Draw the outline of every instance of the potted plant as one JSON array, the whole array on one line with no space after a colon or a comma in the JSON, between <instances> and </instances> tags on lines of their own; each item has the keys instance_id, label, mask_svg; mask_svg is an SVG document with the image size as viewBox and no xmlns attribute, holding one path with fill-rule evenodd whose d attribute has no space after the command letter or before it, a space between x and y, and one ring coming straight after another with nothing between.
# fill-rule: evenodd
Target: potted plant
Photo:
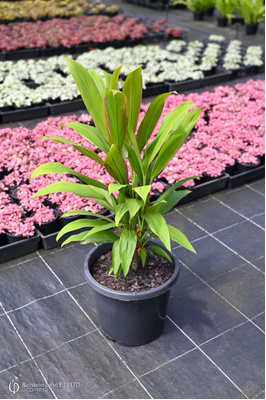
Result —
<instances>
[{"instance_id":1,"label":"potted plant","mask_svg":"<svg viewBox=\"0 0 266 400\"><path fill-rule=\"evenodd\" d=\"M217 23L218 27L223 27L227 26L228 21L229 19L230 21L233 16L233 12L237 7L237 5L236 0L216 0L216 4L215 6L218 12Z\"/></svg>"},{"instance_id":2,"label":"potted plant","mask_svg":"<svg viewBox=\"0 0 266 400\"><path fill-rule=\"evenodd\" d=\"M57 237L58 240L66 233L80 229L86 230L70 236L63 244L79 240L82 244L100 242L99 246L91 251L85 261L85 275L89 283L94 288L98 306L99 318L104 334L125 345L140 345L155 339L162 331L170 289L177 279L179 272L178 262L175 255L171 255L171 239L192 251L195 251L183 232L167 223L162 215L173 207L182 198L188 194L188 190L174 191L193 176L180 181L167 190L151 205L150 196L152 182L160 173L186 140L200 116L200 108L189 110L194 106L188 101L178 106L165 117L157 134L151 141L152 135L161 115L165 100L171 93L162 94L152 101L141 123L137 130L142 96L142 76L140 67L131 72L126 78L123 91L118 90L118 79L121 67L117 68L112 75L104 71L105 80L95 71L86 69L77 62L66 58L67 64L76 82L85 104L94 121L95 127L79 123L67 123L68 127L73 128L102 151L102 158L96 153L77 143L71 142L63 137L49 137L59 143L70 143L83 154L101 164L115 181L107 185L69 168L58 162L47 163L37 168L30 178L49 173L71 174L82 180L84 184L66 181L53 183L38 191L33 197L62 191L93 199L114 214L113 218L83 210L73 210L64 214L66 216L77 214L99 218L75 220L62 228ZM146 263L154 257L154 263L158 262L157 257L162 257L173 271L171 277L159 286L145 291L138 291L133 283L129 292L118 285L119 290L114 290L113 286L124 273L123 282L127 282L129 275L134 274L133 282L140 286L138 277L147 270L154 275L163 267L165 261L153 268ZM106 258L110 261L105 263L105 273L100 280L112 278L113 283L106 287L94 279L92 270L98 259ZM158 239L162 242L153 242L154 238ZM168 268L165 275L169 277Z\"/></svg>"},{"instance_id":3,"label":"potted plant","mask_svg":"<svg viewBox=\"0 0 266 400\"><path fill-rule=\"evenodd\" d=\"M263 0L239 0L238 4L237 9L239 13L244 19L244 21L246 25L246 34L256 34L258 27L258 23L265 18L265 5Z\"/></svg>"}]
</instances>

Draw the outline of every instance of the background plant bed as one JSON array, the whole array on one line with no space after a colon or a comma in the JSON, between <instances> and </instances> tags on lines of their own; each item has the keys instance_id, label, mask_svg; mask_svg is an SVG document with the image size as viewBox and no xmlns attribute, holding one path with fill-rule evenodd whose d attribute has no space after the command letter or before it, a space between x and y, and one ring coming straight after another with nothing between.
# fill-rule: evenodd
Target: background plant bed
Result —
<instances>
[{"instance_id":1,"label":"background plant bed","mask_svg":"<svg viewBox=\"0 0 266 400\"><path fill-rule=\"evenodd\" d=\"M255 168L245 172L239 173L234 174L236 175L229 175L228 184L228 188L232 188L243 185L245 184L261 178L265 177L265 165L262 165Z\"/></svg>"},{"instance_id":2,"label":"background plant bed","mask_svg":"<svg viewBox=\"0 0 266 400\"><path fill-rule=\"evenodd\" d=\"M216 73L215 74L210 76L205 76L201 81L201 85L199 86L203 87L211 85L213 85L225 82L230 80L232 76L232 71L227 70L217 69Z\"/></svg>"},{"instance_id":3,"label":"background plant bed","mask_svg":"<svg viewBox=\"0 0 266 400\"><path fill-rule=\"evenodd\" d=\"M146 89L143 90L143 97L146 97L155 96L168 91L168 84L166 83L153 83L155 84L150 83L152 84L147 84Z\"/></svg>"},{"instance_id":4,"label":"background plant bed","mask_svg":"<svg viewBox=\"0 0 266 400\"><path fill-rule=\"evenodd\" d=\"M82 99L75 99L71 100L67 100L52 104L49 101L47 104L49 108L49 114L51 115L55 115L63 113L75 111L86 108L84 103Z\"/></svg>"},{"instance_id":5,"label":"background plant bed","mask_svg":"<svg viewBox=\"0 0 266 400\"><path fill-rule=\"evenodd\" d=\"M39 240L40 238L38 233L36 233L36 235L32 237L24 239L15 243L5 245L0 247L0 263L6 262L13 259L29 254L38 250L38 246Z\"/></svg>"},{"instance_id":6,"label":"background plant bed","mask_svg":"<svg viewBox=\"0 0 266 400\"><path fill-rule=\"evenodd\" d=\"M185 81L175 82L167 82L168 86L168 91L181 91L192 90L200 88L202 80L197 80L189 79Z\"/></svg>"},{"instance_id":7,"label":"background plant bed","mask_svg":"<svg viewBox=\"0 0 266 400\"><path fill-rule=\"evenodd\" d=\"M19 109L15 109L10 111L2 112L0 112L0 115L2 123L15 122L19 120L24 120L37 118L44 117L48 116L48 106L49 105L45 104L40 106L36 105Z\"/></svg>"},{"instance_id":8,"label":"background plant bed","mask_svg":"<svg viewBox=\"0 0 266 400\"><path fill-rule=\"evenodd\" d=\"M8 51L4 54L6 54L5 59L8 60L12 60L27 59L36 58L40 56L41 54L41 50L38 48L26 48L24 49L18 49L14 51Z\"/></svg>"}]
</instances>

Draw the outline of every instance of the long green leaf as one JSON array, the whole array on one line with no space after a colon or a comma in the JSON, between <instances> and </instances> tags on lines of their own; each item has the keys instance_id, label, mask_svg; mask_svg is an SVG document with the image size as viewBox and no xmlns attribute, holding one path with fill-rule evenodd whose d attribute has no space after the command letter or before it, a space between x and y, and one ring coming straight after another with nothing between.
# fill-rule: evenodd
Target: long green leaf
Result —
<instances>
[{"instance_id":1,"label":"long green leaf","mask_svg":"<svg viewBox=\"0 0 266 400\"><path fill-rule=\"evenodd\" d=\"M98 154L91 150L86 148L85 147L71 141L62 137L61 137L46 136L41 139L50 139L56 142L61 143L65 143L70 144L80 152L84 155L92 159L102 165L104 165L104 161L102 159Z\"/></svg>"},{"instance_id":2,"label":"long green leaf","mask_svg":"<svg viewBox=\"0 0 266 400\"><path fill-rule=\"evenodd\" d=\"M146 251L143 247L140 251L140 255L143 267L145 267L146 259Z\"/></svg>"},{"instance_id":3,"label":"long green leaf","mask_svg":"<svg viewBox=\"0 0 266 400\"><path fill-rule=\"evenodd\" d=\"M101 214L91 212L84 210L75 209L67 212L62 215L61 218L76 215L82 215L94 217L102 219L106 221L113 222L113 220Z\"/></svg>"},{"instance_id":4,"label":"long green leaf","mask_svg":"<svg viewBox=\"0 0 266 400\"><path fill-rule=\"evenodd\" d=\"M89 236L89 237L83 240L81 244L94 243L112 243L118 240L119 238L116 234L112 232L107 230L103 230L103 231L97 233Z\"/></svg>"},{"instance_id":5,"label":"long green leaf","mask_svg":"<svg viewBox=\"0 0 266 400\"><path fill-rule=\"evenodd\" d=\"M115 90L119 90L118 84L118 80L122 66L122 65L118 67L117 67L113 73L111 77L110 85L110 89Z\"/></svg>"},{"instance_id":6,"label":"long green leaf","mask_svg":"<svg viewBox=\"0 0 266 400\"><path fill-rule=\"evenodd\" d=\"M126 95L127 99L128 109L128 122L132 127L133 131L135 132L138 121L141 103L142 97L142 81L141 66L136 69L127 75L125 82L123 90Z\"/></svg>"},{"instance_id":7,"label":"long green leaf","mask_svg":"<svg viewBox=\"0 0 266 400\"><path fill-rule=\"evenodd\" d=\"M71 222L64 226L59 232L56 238L56 240L58 240L65 234L72 231L83 228L93 228L91 227L106 225L106 222L102 220L98 219L88 219L82 218L84 219L79 219Z\"/></svg>"},{"instance_id":8,"label":"long green leaf","mask_svg":"<svg viewBox=\"0 0 266 400\"><path fill-rule=\"evenodd\" d=\"M166 213L174 207L176 206L176 205L180 200L191 192L190 190L181 190L174 192L170 195L167 198L167 203L163 203L159 209L159 212L162 214Z\"/></svg>"},{"instance_id":9,"label":"long green leaf","mask_svg":"<svg viewBox=\"0 0 266 400\"><path fill-rule=\"evenodd\" d=\"M96 146L106 154L107 154L110 148L108 144L106 142L103 137L96 128L82 123L77 122L74 122L70 123L64 124L60 127L62 128L65 126L69 127L75 130L83 137Z\"/></svg>"},{"instance_id":10,"label":"long green leaf","mask_svg":"<svg viewBox=\"0 0 266 400\"><path fill-rule=\"evenodd\" d=\"M147 185L143 186L140 186L136 187L133 189L142 199L144 203L146 202L147 198L147 197L150 193L151 189L151 185Z\"/></svg>"},{"instance_id":11,"label":"long green leaf","mask_svg":"<svg viewBox=\"0 0 266 400\"><path fill-rule=\"evenodd\" d=\"M155 206L163 200L167 199L168 196L175 190L189 180L194 179L195 179L199 176L193 176L181 180L174 184L163 193L154 203Z\"/></svg>"},{"instance_id":12,"label":"long green leaf","mask_svg":"<svg viewBox=\"0 0 266 400\"><path fill-rule=\"evenodd\" d=\"M122 233L120 237L119 253L120 255L121 264L123 269L124 275L126 277L128 273L132 260L136 248L137 240L137 235L135 231L133 230L127 230L125 229Z\"/></svg>"},{"instance_id":13,"label":"long green leaf","mask_svg":"<svg viewBox=\"0 0 266 400\"><path fill-rule=\"evenodd\" d=\"M169 262L173 262L172 261L170 257L161 247L155 245L151 245L149 246L148 247L148 248L160 255L167 259Z\"/></svg>"},{"instance_id":14,"label":"long green leaf","mask_svg":"<svg viewBox=\"0 0 266 400\"><path fill-rule=\"evenodd\" d=\"M182 246L195 253L197 252L195 250L184 233L180 230L170 225L168 225L168 227L170 235L171 240L172 240L178 243Z\"/></svg>"},{"instance_id":15,"label":"long green leaf","mask_svg":"<svg viewBox=\"0 0 266 400\"><path fill-rule=\"evenodd\" d=\"M186 140L190 132L197 122L200 116L201 112L200 107L187 114L180 125L175 132L172 133L162 147L155 162L152 175L152 179L159 175L159 174L173 157L183 144Z\"/></svg>"},{"instance_id":16,"label":"long green leaf","mask_svg":"<svg viewBox=\"0 0 266 400\"><path fill-rule=\"evenodd\" d=\"M126 204L124 203L119 203L117 207L115 213L115 223L117 227L120 221L128 210L128 208Z\"/></svg>"},{"instance_id":17,"label":"long green leaf","mask_svg":"<svg viewBox=\"0 0 266 400\"><path fill-rule=\"evenodd\" d=\"M164 105L166 98L172 93L164 93L155 98L151 103L138 129L137 137L137 141L139 148L140 151L142 151L154 130L155 127L161 115Z\"/></svg>"},{"instance_id":18,"label":"long green leaf","mask_svg":"<svg viewBox=\"0 0 266 400\"><path fill-rule=\"evenodd\" d=\"M110 183L108 187L108 191L109 195L115 192L120 190L120 189L125 187L127 186L126 184L122 184Z\"/></svg>"},{"instance_id":19,"label":"long green leaf","mask_svg":"<svg viewBox=\"0 0 266 400\"><path fill-rule=\"evenodd\" d=\"M120 247L120 240L118 240L114 242L112 250L112 259L113 271L116 276L117 276L119 270L120 264L121 266L120 255L119 249Z\"/></svg>"},{"instance_id":20,"label":"long green leaf","mask_svg":"<svg viewBox=\"0 0 266 400\"><path fill-rule=\"evenodd\" d=\"M30 178L31 179L41 175L53 173L58 174L71 174L77 177L89 185L90 185L104 189L107 189L107 186L102 183L101 182L88 177L72 169L67 167L61 163L57 162L53 162L51 163L47 163L40 166L35 169Z\"/></svg>"},{"instance_id":21,"label":"long green leaf","mask_svg":"<svg viewBox=\"0 0 266 400\"><path fill-rule=\"evenodd\" d=\"M100 76L96 71L90 70L88 71L80 64L78 62L68 58L65 58L65 60L71 73L75 80L81 95L88 111L92 118L97 128L106 141L107 139L107 135L105 126L104 122L103 107L103 98L106 90L106 86L103 80Z\"/></svg>"},{"instance_id":22,"label":"long green leaf","mask_svg":"<svg viewBox=\"0 0 266 400\"><path fill-rule=\"evenodd\" d=\"M160 239L167 249L167 250L171 251L170 237L168 227L165 220L161 214L159 213L153 213L149 213L143 214L143 218L145 219L148 224L148 225L152 232L154 232Z\"/></svg>"},{"instance_id":23,"label":"long green leaf","mask_svg":"<svg viewBox=\"0 0 266 400\"><path fill-rule=\"evenodd\" d=\"M127 198L126 197L125 202L127 207L129 211L130 217L132 220L136 214L142 206L143 205L143 201L142 200Z\"/></svg>"},{"instance_id":24,"label":"long green leaf","mask_svg":"<svg viewBox=\"0 0 266 400\"><path fill-rule=\"evenodd\" d=\"M106 85L107 89L110 89L111 79L112 74L111 76L111 74L104 70L102 70L104 74Z\"/></svg>"},{"instance_id":25,"label":"long green leaf","mask_svg":"<svg viewBox=\"0 0 266 400\"><path fill-rule=\"evenodd\" d=\"M127 99L125 93L119 92L114 93L111 89L105 92L103 107L104 109L104 115L106 128L110 145L115 144L122 150L123 145L125 136L127 131L128 120Z\"/></svg>"},{"instance_id":26,"label":"long green leaf","mask_svg":"<svg viewBox=\"0 0 266 400\"><path fill-rule=\"evenodd\" d=\"M85 231L86 232L82 232L78 234L72 235L65 240L61 245L61 247L62 247L67 244L71 242L78 242L76 241L81 242L85 236L87 232Z\"/></svg>"},{"instance_id":27,"label":"long green leaf","mask_svg":"<svg viewBox=\"0 0 266 400\"><path fill-rule=\"evenodd\" d=\"M125 145L127 149L128 153L128 159L131 166L131 167L136 174L141 184L142 184L143 186L145 177L142 162L140 153L139 149L134 132L130 124L128 126L128 136L133 148L132 148L130 144L125 142Z\"/></svg>"},{"instance_id":28,"label":"long green leaf","mask_svg":"<svg viewBox=\"0 0 266 400\"><path fill-rule=\"evenodd\" d=\"M115 227L115 223L114 222L110 223L106 223L105 221L105 224L99 224L99 225L94 227L86 234L85 239L95 234L98 234L99 232L111 229Z\"/></svg>"},{"instance_id":29,"label":"long green leaf","mask_svg":"<svg viewBox=\"0 0 266 400\"><path fill-rule=\"evenodd\" d=\"M105 159L105 163L104 164L107 170L112 177L117 181L122 184L128 184L128 173L127 166L124 160L121 155L121 153L117 145L113 144Z\"/></svg>"}]
</instances>

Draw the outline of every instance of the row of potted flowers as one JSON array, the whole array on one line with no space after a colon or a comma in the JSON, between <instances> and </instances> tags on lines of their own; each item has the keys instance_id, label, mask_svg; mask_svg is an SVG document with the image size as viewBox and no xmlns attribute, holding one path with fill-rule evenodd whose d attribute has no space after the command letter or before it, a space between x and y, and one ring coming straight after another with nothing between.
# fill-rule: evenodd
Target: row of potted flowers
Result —
<instances>
[{"instance_id":1,"label":"row of potted flowers","mask_svg":"<svg viewBox=\"0 0 266 400\"><path fill-rule=\"evenodd\" d=\"M104 12L113 14L119 11L120 7L116 5L106 5L99 0L95 1L79 0L56 0L51 3L46 0L26 0L22 1L0 1L0 11L1 21L12 22L23 19L28 20L36 20L46 18L63 17L80 16L86 13L98 14Z\"/></svg>"},{"instance_id":2,"label":"row of potted flowers","mask_svg":"<svg viewBox=\"0 0 266 400\"><path fill-rule=\"evenodd\" d=\"M120 49L109 47L103 50L95 49L80 55L75 59L88 69L94 69L104 76L100 68L108 69L112 71L120 65L123 65L121 73L125 75L134 69L138 65L143 64L143 83L144 89L152 84L167 82L184 82L189 79L196 81L201 80L210 73L214 73L216 68L222 62L224 68L239 69L240 62L247 67L263 65L261 46L249 46L243 55L229 49L235 49L235 45L242 46L240 41L231 41L222 59L222 44L211 39L207 44L200 41L186 42L182 40L172 40L165 49L157 45L141 45L133 47L124 47ZM0 109L10 106L25 107L45 101L53 100L62 101L78 98L79 92L62 56L54 56L46 59L34 60L6 61L0 62ZM164 86L163 91L168 90ZM120 84L124 84L121 79Z\"/></svg>"},{"instance_id":3,"label":"row of potted flowers","mask_svg":"<svg viewBox=\"0 0 266 400\"><path fill-rule=\"evenodd\" d=\"M54 218L54 208L61 214L71 209L84 209L88 211L100 211L99 206L93 201L73 195L55 193L46 197L31 199L32 194L48 184L64 178L60 175L52 175L39 177L29 181L29 177L35 168L43 163L55 161L108 185L111 179L102 165L84 156L72 147L71 142L78 142L95 153L95 157L104 157L103 153L95 146L89 143L68 125L61 128L62 124L77 122L92 124L92 118L84 113L81 117L74 116L51 118L39 123L34 129L30 130L23 127L0 129L0 163L1 167L0 204L1 222L0 231L29 236L29 232L33 232L37 224L47 223L49 218ZM218 177L230 166L234 165L236 161L240 162L251 163L257 162L257 158L264 155L264 133L265 129L264 108L264 82L251 80L244 84L237 84L234 88L218 86L214 92L207 92L200 94L192 93L188 96L181 95L177 96L173 95L169 96L166 102L155 132L159 129L160 124L165 115L178 105L189 99L197 106L201 107L202 113L193 134L170 162L153 185L153 194L164 192L166 187L188 176ZM41 140L43 136L62 136L69 141L65 143L56 143L50 140ZM190 187L201 182L203 178L199 178L193 181L188 181L185 186ZM149 105L143 105L139 123L143 118ZM68 176L68 180L77 180L72 176ZM19 204L11 204L12 200ZM47 207L53 208L51 212Z\"/></svg>"},{"instance_id":4,"label":"row of potted flowers","mask_svg":"<svg viewBox=\"0 0 266 400\"><path fill-rule=\"evenodd\" d=\"M32 22L22 22L6 25L0 25L0 49L3 51L12 51L25 48L40 48L44 49L48 47L58 48L60 45L67 48L86 43L86 44L109 43L115 41L122 41L128 38L134 40L142 38L149 32L159 31L165 31L168 23L164 20L160 20L155 23L151 24L142 23L136 18L127 17L121 14L112 17L99 15L75 17L71 17L69 20L56 18L51 20ZM178 36L183 32L179 27Z\"/></svg>"}]
</instances>

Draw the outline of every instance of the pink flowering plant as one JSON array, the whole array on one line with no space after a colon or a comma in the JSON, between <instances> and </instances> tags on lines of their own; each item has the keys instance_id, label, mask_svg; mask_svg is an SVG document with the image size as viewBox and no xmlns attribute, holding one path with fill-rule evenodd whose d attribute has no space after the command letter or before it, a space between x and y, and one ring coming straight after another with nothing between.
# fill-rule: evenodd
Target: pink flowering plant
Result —
<instances>
[{"instance_id":1,"label":"pink flowering plant","mask_svg":"<svg viewBox=\"0 0 266 400\"><path fill-rule=\"evenodd\" d=\"M72 142L63 137L49 137L56 142L69 144L89 159L94 161L107 171L112 181L108 186L59 162L47 163L39 167L32 173L31 178L46 174L71 174L80 179L84 184L67 181L55 182L38 191L33 197L45 195L61 191L92 199L115 214L114 219L88 211L77 209L67 212L62 216L80 215L97 216L97 219L82 219L68 223L57 235L57 240L65 234L81 228L87 228L87 230L69 237L63 244L80 240L83 244L91 242L113 242L111 271L117 276L123 271L125 277L128 273L130 268L137 269L139 264L145 265L147 250L151 250L171 260L168 253L156 245L149 245L150 236L159 238L167 250L171 253L171 239L195 253L195 250L183 232L166 222L162 214L170 210L182 198L188 194L189 190L174 190L193 177L188 177L169 188L151 205L150 196L153 181L164 169L184 143L200 117L201 110L197 108L191 110L194 105L188 100L175 108L165 117L155 138L149 142L162 112L165 101L170 93L161 94L151 103L142 122L138 125L142 95L142 75L140 66L127 76L122 92L117 86L121 67L117 68L112 75L104 71L105 80L95 71L86 69L76 61L66 58L67 64L74 78L89 113L93 119L95 127L70 122L67 126L74 129L83 137L100 149L101 154L93 151L77 142Z\"/></svg>"},{"instance_id":2,"label":"pink flowering plant","mask_svg":"<svg viewBox=\"0 0 266 400\"><path fill-rule=\"evenodd\" d=\"M7 204L4 208L0 209L0 232L5 232L15 236L19 236L28 237L35 235L35 229L34 224L32 218L23 218L24 211L22 207L16 204Z\"/></svg>"}]
</instances>

